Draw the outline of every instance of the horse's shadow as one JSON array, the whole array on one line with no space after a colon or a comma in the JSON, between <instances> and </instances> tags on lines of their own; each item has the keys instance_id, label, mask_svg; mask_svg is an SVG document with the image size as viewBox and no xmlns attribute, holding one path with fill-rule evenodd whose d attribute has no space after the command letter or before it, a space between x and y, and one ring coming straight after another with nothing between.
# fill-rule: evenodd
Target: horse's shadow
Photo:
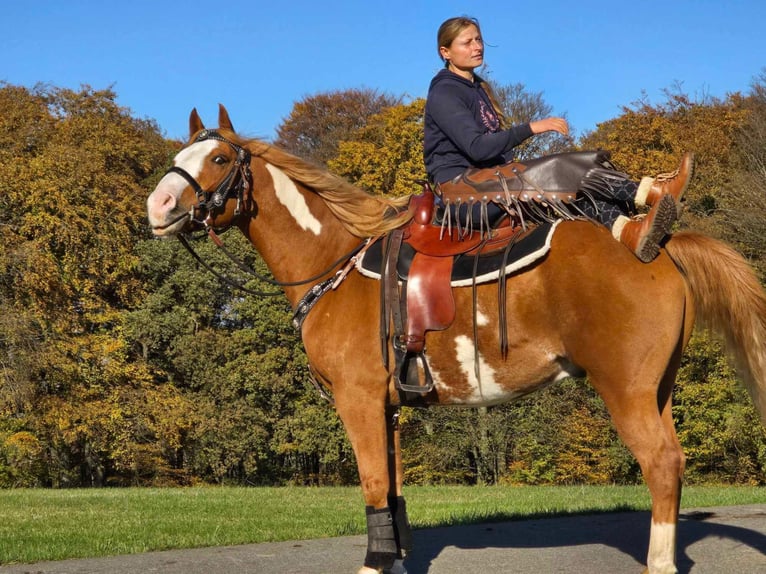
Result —
<instances>
[{"instance_id":1,"label":"horse's shadow","mask_svg":"<svg viewBox=\"0 0 766 574\"><path fill-rule=\"evenodd\" d=\"M613 548L632 558L639 564L645 564L648 545L651 516L649 512L621 512L587 515L567 515L553 519L520 520L516 517L499 515L491 517L490 521L479 524L432 528L413 531L415 550L404 562L409 574L427 574L433 562L446 548L473 549L499 548L520 549L571 547L586 545L601 545ZM687 512L680 515L677 544L677 565L679 574L689 574L695 563L686 550L696 543L709 537L734 540L766 556L766 533L742 527L707 521L715 516L715 512ZM533 571L541 571L541 564Z\"/></svg>"}]
</instances>

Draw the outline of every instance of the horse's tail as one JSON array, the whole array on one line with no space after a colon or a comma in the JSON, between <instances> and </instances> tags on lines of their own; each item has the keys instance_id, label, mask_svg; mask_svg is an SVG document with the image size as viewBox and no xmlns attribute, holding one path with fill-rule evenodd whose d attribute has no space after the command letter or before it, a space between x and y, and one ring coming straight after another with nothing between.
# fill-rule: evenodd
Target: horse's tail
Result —
<instances>
[{"instance_id":1,"label":"horse's tail","mask_svg":"<svg viewBox=\"0 0 766 574\"><path fill-rule=\"evenodd\" d=\"M728 349L761 416L762 421L766 425L766 294L753 270L739 253L721 242L698 233L686 231L674 234L666 243L665 250L684 275L691 290L696 312L703 326L723 335Z\"/></svg>"}]
</instances>

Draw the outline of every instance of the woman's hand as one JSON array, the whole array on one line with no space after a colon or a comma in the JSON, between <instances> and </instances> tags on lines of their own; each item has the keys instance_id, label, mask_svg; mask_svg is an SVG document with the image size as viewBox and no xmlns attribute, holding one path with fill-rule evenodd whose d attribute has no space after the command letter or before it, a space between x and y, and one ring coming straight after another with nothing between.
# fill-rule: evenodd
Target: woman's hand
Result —
<instances>
[{"instance_id":1,"label":"woman's hand","mask_svg":"<svg viewBox=\"0 0 766 574\"><path fill-rule=\"evenodd\" d=\"M562 118L552 117L530 122L530 127L534 135L537 134L553 131L557 132L565 136L569 136L569 127L566 119Z\"/></svg>"}]
</instances>

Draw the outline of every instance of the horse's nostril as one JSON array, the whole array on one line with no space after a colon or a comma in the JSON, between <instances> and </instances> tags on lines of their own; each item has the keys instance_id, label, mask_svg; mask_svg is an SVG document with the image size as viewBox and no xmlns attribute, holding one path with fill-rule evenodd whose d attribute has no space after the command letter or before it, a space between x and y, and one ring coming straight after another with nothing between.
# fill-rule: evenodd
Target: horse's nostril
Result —
<instances>
[{"instance_id":1,"label":"horse's nostril","mask_svg":"<svg viewBox=\"0 0 766 574\"><path fill-rule=\"evenodd\" d=\"M177 201L174 195L168 192L158 192L149 197L149 210L158 213L165 213L173 209L176 205Z\"/></svg>"}]
</instances>

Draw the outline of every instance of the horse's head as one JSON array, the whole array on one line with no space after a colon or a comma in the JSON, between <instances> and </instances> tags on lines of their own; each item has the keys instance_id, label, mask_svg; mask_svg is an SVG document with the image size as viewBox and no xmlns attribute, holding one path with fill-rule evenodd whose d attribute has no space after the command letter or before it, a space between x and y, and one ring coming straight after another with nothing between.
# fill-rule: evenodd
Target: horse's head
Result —
<instances>
[{"instance_id":1,"label":"horse's head","mask_svg":"<svg viewBox=\"0 0 766 574\"><path fill-rule=\"evenodd\" d=\"M148 217L153 233L158 236L172 236L182 232L205 228L224 228L229 226L239 214L243 204L248 198L251 185L250 162L251 156L249 151L235 142L236 137L226 109L219 105L219 128L214 130L205 129L196 110L192 110L189 121L190 133L189 143L175 156L172 166L158 184L147 200Z\"/></svg>"}]
</instances>

